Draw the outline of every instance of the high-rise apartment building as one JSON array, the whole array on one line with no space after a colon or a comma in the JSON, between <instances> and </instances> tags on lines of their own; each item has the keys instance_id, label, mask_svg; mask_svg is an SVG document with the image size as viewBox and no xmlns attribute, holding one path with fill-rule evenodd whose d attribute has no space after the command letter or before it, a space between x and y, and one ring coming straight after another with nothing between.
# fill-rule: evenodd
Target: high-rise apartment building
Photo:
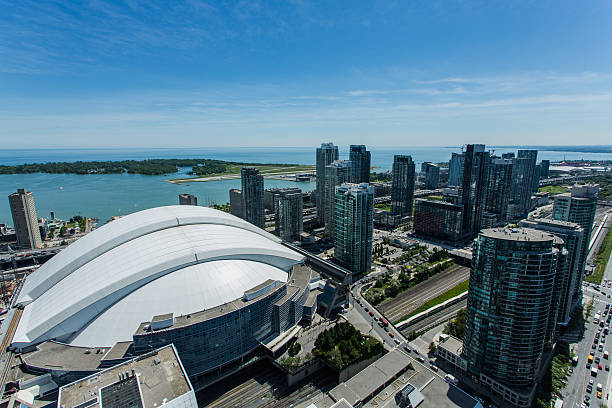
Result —
<instances>
[{"instance_id":1,"label":"high-rise apartment building","mask_svg":"<svg viewBox=\"0 0 612 408\"><path fill-rule=\"evenodd\" d=\"M395 155L392 170L391 210L391 215L398 215L402 217L412 215L415 183L415 164L410 155Z\"/></svg>"},{"instance_id":2,"label":"high-rise apartment building","mask_svg":"<svg viewBox=\"0 0 612 408\"><path fill-rule=\"evenodd\" d=\"M430 162L423 162L421 168L421 172L424 178L424 185L425 189L432 190L437 189L439 185L440 179L440 167Z\"/></svg>"},{"instance_id":3,"label":"high-rise apartment building","mask_svg":"<svg viewBox=\"0 0 612 408\"><path fill-rule=\"evenodd\" d=\"M513 152L509 152L507 153L503 153L501 157L503 159L511 159L515 158L515 153Z\"/></svg>"},{"instance_id":4,"label":"high-rise apartment building","mask_svg":"<svg viewBox=\"0 0 612 408\"><path fill-rule=\"evenodd\" d=\"M242 209L242 191L239 189L229 189L230 205L230 214L234 215L241 218L245 218Z\"/></svg>"},{"instance_id":5,"label":"high-rise apartment building","mask_svg":"<svg viewBox=\"0 0 612 408\"><path fill-rule=\"evenodd\" d=\"M532 191L533 193L537 193L539 189L539 184L541 176L541 165L539 164L535 166L533 181L533 187Z\"/></svg>"},{"instance_id":6,"label":"high-rise apartment building","mask_svg":"<svg viewBox=\"0 0 612 408\"><path fill-rule=\"evenodd\" d=\"M564 246L568 253L568 258L564 269L558 264L556 280L557 280L555 291L559 299L558 302L557 323L561 325L565 325L569 322L571 313L573 309L583 303L576 296L579 291L579 287L582 283L582 274L580 267L582 244L585 238L584 233L584 229L578 224L566 221L546 219L539 219L535 220L521 220L519 226L545 231L550 233L560 238L564 241Z\"/></svg>"},{"instance_id":7,"label":"high-rise apartment building","mask_svg":"<svg viewBox=\"0 0 612 408\"><path fill-rule=\"evenodd\" d=\"M508 208L510 197L512 181L512 160L493 158L490 164L485 205L484 209L486 222L483 222L482 228L486 228L494 226L499 223L506 221L508 217Z\"/></svg>"},{"instance_id":8,"label":"high-rise apartment building","mask_svg":"<svg viewBox=\"0 0 612 408\"><path fill-rule=\"evenodd\" d=\"M540 164L541 166L541 171L540 178L543 180L549 178L550 166L550 161L548 160L542 160Z\"/></svg>"},{"instance_id":9,"label":"high-rise apartment building","mask_svg":"<svg viewBox=\"0 0 612 408\"><path fill-rule=\"evenodd\" d=\"M490 163L490 158L489 153L484 151L485 146L481 144L475 145L471 144L466 146L464 154L464 161L462 181L459 189L460 203L463 207L463 216L462 225L465 237L472 237L476 235L481 228L483 218L488 182L488 175Z\"/></svg>"},{"instance_id":10,"label":"high-rise apartment building","mask_svg":"<svg viewBox=\"0 0 612 408\"><path fill-rule=\"evenodd\" d=\"M593 184L587 184L583 185L576 185L571 188L570 192L557 195L554 198L552 219L572 222L581 226L584 230L584 239L582 243L582 248L579 260L579 271L580 276L577 284L575 288L574 298L581 299L582 295L582 282L588 254L588 248L591 237L592 230L597 204L599 185Z\"/></svg>"},{"instance_id":11,"label":"high-rise apartment building","mask_svg":"<svg viewBox=\"0 0 612 408\"><path fill-rule=\"evenodd\" d=\"M282 239L289 242L300 240L300 235L303 231L303 200L301 190L297 192L292 189L286 189L274 194L275 229L277 235Z\"/></svg>"},{"instance_id":12,"label":"high-rise apartment building","mask_svg":"<svg viewBox=\"0 0 612 408\"><path fill-rule=\"evenodd\" d=\"M513 176L515 194L515 201L517 199L520 210L524 214L528 213L531 207L531 198L533 191L536 163L538 150L518 150L517 158L515 162L515 173Z\"/></svg>"},{"instance_id":13,"label":"high-rise apartment building","mask_svg":"<svg viewBox=\"0 0 612 408\"><path fill-rule=\"evenodd\" d=\"M481 231L474 246L467 307L463 356L467 362L469 374L477 378L509 405L519 407L530 407L535 393L535 386L549 332L549 319L554 287L558 253L558 249L554 247L556 237L547 233L526 228L515 228L511 229L495 228Z\"/></svg>"},{"instance_id":14,"label":"high-rise apartment building","mask_svg":"<svg viewBox=\"0 0 612 408\"><path fill-rule=\"evenodd\" d=\"M243 218L247 221L263 229L265 225L264 200L264 180L258 169L250 167L243 167L241 171L242 197L242 208Z\"/></svg>"},{"instance_id":15,"label":"high-rise apartment building","mask_svg":"<svg viewBox=\"0 0 612 408\"><path fill-rule=\"evenodd\" d=\"M320 224L325 222L325 167L339 158L338 147L331 143L322 143L320 148L316 148L316 198L317 218Z\"/></svg>"},{"instance_id":16,"label":"high-rise apartment building","mask_svg":"<svg viewBox=\"0 0 612 408\"><path fill-rule=\"evenodd\" d=\"M192 205L196 206L198 205L197 198L195 195L189 194L179 194L179 204L182 205Z\"/></svg>"},{"instance_id":17,"label":"high-rise apartment building","mask_svg":"<svg viewBox=\"0 0 612 408\"><path fill-rule=\"evenodd\" d=\"M352 182L357 184L362 183L370 183L371 153L372 152L367 151L365 145L351 145L350 147L349 160L351 161L352 169Z\"/></svg>"},{"instance_id":18,"label":"high-rise apartment building","mask_svg":"<svg viewBox=\"0 0 612 408\"><path fill-rule=\"evenodd\" d=\"M452 153L451 158L449 162L449 170L448 187L458 187L461 183L462 178L463 174L463 168L464 158L463 154Z\"/></svg>"},{"instance_id":19,"label":"high-rise apartment building","mask_svg":"<svg viewBox=\"0 0 612 408\"><path fill-rule=\"evenodd\" d=\"M351 162L346 160L337 160L325 167L325 178L323 200L323 210L326 235L333 238L333 235L335 231L334 216L335 216L334 210L335 190L336 186L350 182L352 175L352 169Z\"/></svg>"},{"instance_id":20,"label":"high-rise apartment building","mask_svg":"<svg viewBox=\"0 0 612 408\"><path fill-rule=\"evenodd\" d=\"M264 194L264 208L274 213L275 209L275 198L277 194L284 193L301 193L301 189L294 187L290 187L286 188L273 188L265 189Z\"/></svg>"},{"instance_id":21,"label":"high-rise apartment building","mask_svg":"<svg viewBox=\"0 0 612 408\"><path fill-rule=\"evenodd\" d=\"M33 194L23 189L19 189L16 193L10 194L8 198L15 229L17 241L17 246L31 249L42 248L42 242L35 205Z\"/></svg>"},{"instance_id":22,"label":"high-rise apartment building","mask_svg":"<svg viewBox=\"0 0 612 408\"><path fill-rule=\"evenodd\" d=\"M462 206L448 202L422 199L416 199L414 213L414 230L416 234L421 236L451 241L456 241L460 239L462 232Z\"/></svg>"},{"instance_id":23,"label":"high-rise apartment building","mask_svg":"<svg viewBox=\"0 0 612 408\"><path fill-rule=\"evenodd\" d=\"M355 274L363 274L371 270L372 255L373 219L374 207L374 188L365 183L359 184L345 183L335 188L335 198L334 209L335 213L334 258L345 267Z\"/></svg>"}]
</instances>

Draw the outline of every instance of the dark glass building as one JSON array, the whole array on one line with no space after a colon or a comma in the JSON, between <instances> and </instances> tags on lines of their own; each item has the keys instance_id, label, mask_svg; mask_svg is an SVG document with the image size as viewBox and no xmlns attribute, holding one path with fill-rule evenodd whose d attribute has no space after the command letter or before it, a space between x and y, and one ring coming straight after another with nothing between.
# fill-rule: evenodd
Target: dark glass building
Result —
<instances>
[{"instance_id":1,"label":"dark glass building","mask_svg":"<svg viewBox=\"0 0 612 408\"><path fill-rule=\"evenodd\" d=\"M317 218L320 223L325 223L325 204L324 206L325 198L325 167L339 158L338 147L331 143L322 143L320 148L316 148L316 198Z\"/></svg>"},{"instance_id":2,"label":"dark glass building","mask_svg":"<svg viewBox=\"0 0 612 408\"><path fill-rule=\"evenodd\" d=\"M242 205L242 210L245 220L263 229L265 224L264 201L264 183L263 178L258 169L250 167L244 167L241 171L241 179L242 191L241 195Z\"/></svg>"},{"instance_id":3,"label":"dark glass building","mask_svg":"<svg viewBox=\"0 0 612 408\"><path fill-rule=\"evenodd\" d=\"M391 215L398 215L402 217L412 215L415 183L415 164L410 155L395 155L392 170L391 210Z\"/></svg>"},{"instance_id":4,"label":"dark glass building","mask_svg":"<svg viewBox=\"0 0 612 408\"><path fill-rule=\"evenodd\" d=\"M367 151L365 145L351 145L350 147L349 160L351 161L352 169L352 173L351 182L359 184L360 183L370 183L371 153Z\"/></svg>"}]
</instances>

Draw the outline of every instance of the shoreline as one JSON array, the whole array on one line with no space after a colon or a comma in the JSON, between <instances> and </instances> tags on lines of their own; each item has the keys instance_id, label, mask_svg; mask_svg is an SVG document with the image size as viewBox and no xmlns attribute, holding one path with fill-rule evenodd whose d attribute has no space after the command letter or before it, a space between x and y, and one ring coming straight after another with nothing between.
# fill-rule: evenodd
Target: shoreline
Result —
<instances>
[{"instance_id":1,"label":"shoreline","mask_svg":"<svg viewBox=\"0 0 612 408\"><path fill-rule=\"evenodd\" d=\"M237 179L241 178L241 173L236 173L234 174L223 175L209 176L188 178L178 179L168 179L164 181L173 184L178 184L194 182L202 182L215 181ZM286 172L268 172L270 173L262 172L261 174L264 178L269 179L274 179L285 180L286 178L280 176L296 176L302 174L311 174L315 170L314 168L311 170L285 171ZM296 181L294 180L287 180L290 181Z\"/></svg>"}]
</instances>

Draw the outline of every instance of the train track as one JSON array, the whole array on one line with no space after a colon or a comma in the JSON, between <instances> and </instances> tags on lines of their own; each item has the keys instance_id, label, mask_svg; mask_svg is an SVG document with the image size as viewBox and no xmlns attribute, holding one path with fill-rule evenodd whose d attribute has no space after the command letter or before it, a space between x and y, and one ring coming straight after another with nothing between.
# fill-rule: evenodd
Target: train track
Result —
<instances>
[{"instance_id":1,"label":"train track","mask_svg":"<svg viewBox=\"0 0 612 408\"><path fill-rule=\"evenodd\" d=\"M21 309L15 309L13 316L8 329L1 344L0 355L0 361L4 361L4 365L2 368L2 372L0 376L0 393L3 397L7 377L13 362L14 356L13 352L7 352L7 348L11 342L19 322L21 316L23 312ZM8 357L4 357L8 354Z\"/></svg>"}]
</instances>

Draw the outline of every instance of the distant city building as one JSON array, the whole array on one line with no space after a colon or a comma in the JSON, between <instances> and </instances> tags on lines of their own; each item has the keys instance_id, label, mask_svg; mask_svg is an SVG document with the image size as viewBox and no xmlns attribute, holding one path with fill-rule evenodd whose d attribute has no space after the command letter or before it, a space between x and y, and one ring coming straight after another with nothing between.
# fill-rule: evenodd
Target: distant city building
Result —
<instances>
[{"instance_id":1,"label":"distant city building","mask_svg":"<svg viewBox=\"0 0 612 408\"><path fill-rule=\"evenodd\" d=\"M334 258L345 267L356 274L368 273L371 269L372 255L373 220L374 206L374 188L365 183L359 184L344 183L335 189L335 209Z\"/></svg>"},{"instance_id":2,"label":"distant city building","mask_svg":"<svg viewBox=\"0 0 612 408\"><path fill-rule=\"evenodd\" d=\"M415 164L410 155L395 155L392 170L391 210L391 215L398 215L402 217L407 216L412 216L414 192L415 186Z\"/></svg>"},{"instance_id":3,"label":"distant city building","mask_svg":"<svg viewBox=\"0 0 612 408\"><path fill-rule=\"evenodd\" d=\"M134 358L61 387L58 395L57 408L81 408L85 407L100 408L118 408L122 407L145 408L163 407L168 408L197 408L196 396L178 355L172 345L169 345L141 356Z\"/></svg>"},{"instance_id":4,"label":"distant city building","mask_svg":"<svg viewBox=\"0 0 612 408\"><path fill-rule=\"evenodd\" d=\"M464 154L453 153L449 162L449 168L448 187L458 187L461 183L463 172Z\"/></svg>"},{"instance_id":5,"label":"distant city building","mask_svg":"<svg viewBox=\"0 0 612 408\"><path fill-rule=\"evenodd\" d=\"M375 182L371 182L370 185L372 185L375 189L375 197L380 197L389 196L391 193L392 185L391 183Z\"/></svg>"},{"instance_id":6,"label":"distant city building","mask_svg":"<svg viewBox=\"0 0 612 408\"><path fill-rule=\"evenodd\" d=\"M548 160L542 160L540 164L541 168L540 178L543 180L549 178L550 165L550 161Z\"/></svg>"},{"instance_id":7,"label":"distant city building","mask_svg":"<svg viewBox=\"0 0 612 408\"><path fill-rule=\"evenodd\" d=\"M301 190L293 191L296 189L285 189L274 194L275 229L276 233L282 240L291 242L300 240L300 235L303 231L303 200Z\"/></svg>"},{"instance_id":8,"label":"distant city building","mask_svg":"<svg viewBox=\"0 0 612 408\"><path fill-rule=\"evenodd\" d=\"M414 222L414 230L416 234L426 237L452 241L457 241L460 237L462 233L462 206L460 205L447 202L422 199L415 199Z\"/></svg>"},{"instance_id":9,"label":"distant city building","mask_svg":"<svg viewBox=\"0 0 612 408\"><path fill-rule=\"evenodd\" d=\"M554 288L558 251L553 245L557 238L550 234L526 228L503 229L495 228L481 231L474 246L467 305L463 356L467 362L469 375L477 378L481 384L487 385L496 396L512 406L529 408L533 399L549 329L549 317Z\"/></svg>"},{"instance_id":10,"label":"distant city building","mask_svg":"<svg viewBox=\"0 0 612 408\"><path fill-rule=\"evenodd\" d=\"M301 189L293 187L287 188L273 188L265 189L264 194L264 208L274 213L275 209L275 198L277 194L284 193L301 193Z\"/></svg>"},{"instance_id":11,"label":"distant city building","mask_svg":"<svg viewBox=\"0 0 612 408\"><path fill-rule=\"evenodd\" d=\"M514 152L511 152L507 153L503 153L501 157L503 159L511 159L515 158L515 154Z\"/></svg>"},{"instance_id":12,"label":"distant city building","mask_svg":"<svg viewBox=\"0 0 612 408\"><path fill-rule=\"evenodd\" d=\"M316 198L317 218L319 222L323 224L325 221L325 167L339 158L338 147L331 143L322 143L320 148L316 148Z\"/></svg>"},{"instance_id":13,"label":"distant city building","mask_svg":"<svg viewBox=\"0 0 612 408\"><path fill-rule=\"evenodd\" d=\"M189 194L179 194L179 204L182 205L192 205L197 206L198 204L197 198L195 195Z\"/></svg>"},{"instance_id":14,"label":"distant city building","mask_svg":"<svg viewBox=\"0 0 612 408\"><path fill-rule=\"evenodd\" d=\"M351 162L346 160L337 160L325 167L325 187L323 199L323 208L325 228L326 235L333 238L333 235L335 230L334 215L335 188L343 183L350 182L352 176L351 171Z\"/></svg>"},{"instance_id":15,"label":"distant city building","mask_svg":"<svg viewBox=\"0 0 612 408\"><path fill-rule=\"evenodd\" d=\"M533 191L536 164L538 151L536 150L518 150L517 158L520 162L518 169L518 173L516 178L513 177L514 182L517 183L516 189L518 190L518 198L520 207L525 215L531 208L531 198Z\"/></svg>"},{"instance_id":16,"label":"distant city building","mask_svg":"<svg viewBox=\"0 0 612 408\"><path fill-rule=\"evenodd\" d=\"M264 201L264 180L258 169L250 167L244 167L241 171L242 197L242 210L245 220L263 229L265 224Z\"/></svg>"},{"instance_id":17,"label":"distant city building","mask_svg":"<svg viewBox=\"0 0 612 408\"><path fill-rule=\"evenodd\" d=\"M23 189L19 189L16 193L10 194L8 197L17 240L17 246L30 249L42 248L42 241L39 228L38 221L33 194Z\"/></svg>"},{"instance_id":18,"label":"distant city building","mask_svg":"<svg viewBox=\"0 0 612 408\"><path fill-rule=\"evenodd\" d=\"M230 205L230 213L235 216L242 218L245 218L242 209L242 191L238 189L229 189Z\"/></svg>"},{"instance_id":19,"label":"distant city building","mask_svg":"<svg viewBox=\"0 0 612 408\"><path fill-rule=\"evenodd\" d=\"M536 194L539 190L539 184L541 176L541 165L539 164L535 166L533 181L533 187L532 192Z\"/></svg>"},{"instance_id":20,"label":"distant city building","mask_svg":"<svg viewBox=\"0 0 612 408\"><path fill-rule=\"evenodd\" d=\"M568 258L567 263L564 268L557 267L556 286L555 294L558 298L558 302L557 323L561 325L567 325L570 319L572 310L582 303L582 298L577 298L582 282L582 272L580 268L582 245L585 239L584 230L580 225L571 222L547 219L539 219L537 220L521 220L520 226L549 232L560 238L564 241L564 246L568 253Z\"/></svg>"},{"instance_id":21,"label":"distant city building","mask_svg":"<svg viewBox=\"0 0 612 408\"><path fill-rule=\"evenodd\" d=\"M487 189L484 212L484 216L487 221L483 222L483 228L493 227L499 223L505 222L508 218L508 208L510 197L512 182L512 160L508 159L498 159L496 158L491 160L489 172Z\"/></svg>"},{"instance_id":22,"label":"distant city building","mask_svg":"<svg viewBox=\"0 0 612 408\"><path fill-rule=\"evenodd\" d=\"M352 171L352 175L351 182L359 184L360 183L370 183L371 153L367 151L365 145L351 145L350 147L349 160L351 161Z\"/></svg>"},{"instance_id":23,"label":"distant city building","mask_svg":"<svg viewBox=\"0 0 612 408\"><path fill-rule=\"evenodd\" d=\"M471 144L466 146L464 154L464 161L462 181L459 189L460 203L463 207L463 213L462 228L466 237L472 237L476 235L481 228L486 198L486 194L488 185L488 174L490 162L489 153L484 151L486 145L480 144Z\"/></svg>"},{"instance_id":24,"label":"distant city building","mask_svg":"<svg viewBox=\"0 0 612 408\"><path fill-rule=\"evenodd\" d=\"M584 230L584 234L585 238L582 243L582 249L580 254L579 265L580 275L579 282L576 286L574 296L577 300L582 298L582 282L588 254L588 247L596 211L599 188L599 185L593 184L587 184L583 185L576 185L571 188L570 192L557 195L554 198L552 218L556 220L568 221L580 225Z\"/></svg>"},{"instance_id":25,"label":"distant city building","mask_svg":"<svg viewBox=\"0 0 612 408\"><path fill-rule=\"evenodd\" d=\"M439 185L440 179L440 169L437 165L430 162L423 162L421 168L421 172L424 178L424 185L425 189L432 190L437 189Z\"/></svg>"}]
</instances>

